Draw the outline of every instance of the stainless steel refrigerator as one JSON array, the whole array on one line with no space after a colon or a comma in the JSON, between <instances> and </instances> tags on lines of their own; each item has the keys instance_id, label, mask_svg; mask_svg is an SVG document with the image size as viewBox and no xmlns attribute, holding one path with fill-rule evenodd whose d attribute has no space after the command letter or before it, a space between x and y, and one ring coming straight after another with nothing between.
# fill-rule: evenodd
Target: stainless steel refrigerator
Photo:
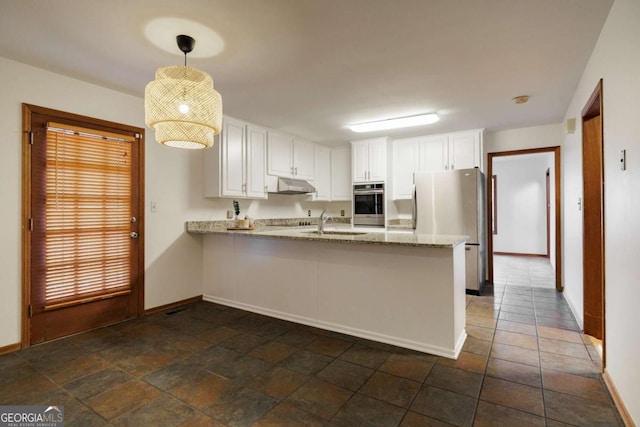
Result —
<instances>
[{"instance_id":1,"label":"stainless steel refrigerator","mask_svg":"<svg viewBox=\"0 0 640 427\"><path fill-rule=\"evenodd\" d=\"M449 235L469 235L465 248L466 274L466 285L467 293L480 294L485 282L486 261L485 180L483 173L477 168L434 172L414 172L413 217L413 227L417 233Z\"/></svg>"}]
</instances>

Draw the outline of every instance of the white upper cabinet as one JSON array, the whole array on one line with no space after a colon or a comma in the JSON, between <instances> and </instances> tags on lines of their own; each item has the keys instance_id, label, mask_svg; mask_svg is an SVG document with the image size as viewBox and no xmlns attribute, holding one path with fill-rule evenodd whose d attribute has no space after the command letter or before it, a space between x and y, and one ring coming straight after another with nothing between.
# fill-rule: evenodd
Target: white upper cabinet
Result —
<instances>
[{"instance_id":1,"label":"white upper cabinet","mask_svg":"<svg viewBox=\"0 0 640 427\"><path fill-rule=\"evenodd\" d=\"M393 199L410 199L412 195L413 173L417 171L425 171L429 172L456 169L464 169L478 167L482 170L482 129L452 133L426 136L397 140L393 141L393 157L392 161L393 181Z\"/></svg>"},{"instance_id":2,"label":"white upper cabinet","mask_svg":"<svg viewBox=\"0 0 640 427\"><path fill-rule=\"evenodd\" d=\"M227 196L240 197L244 197L246 169L245 153L246 145L246 125L241 122L229 119L225 119L223 123L221 148L223 157L222 164L222 195Z\"/></svg>"},{"instance_id":3,"label":"white upper cabinet","mask_svg":"<svg viewBox=\"0 0 640 427\"><path fill-rule=\"evenodd\" d=\"M367 143L352 143L352 160L353 182L365 182L368 180L369 168L369 148Z\"/></svg>"},{"instance_id":4,"label":"white upper cabinet","mask_svg":"<svg viewBox=\"0 0 640 427\"><path fill-rule=\"evenodd\" d=\"M435 136L421 137L418 144L419 152L419 163L416 170L423 171L436 171L445 170L448 162L448 135L435 135Z\"/></svg>"},{"instance_id":5,"label":"white upper cabinet","mask_svg":"<svg viewBox=\"0 0 640 427\"><path fill-rule=\"evenodd\" d=\"M267 133L266 129L252 125L248 125L246 130L247 138L245 159L246 157L246 184L245 189L247 198L267 198L265 177L266 173Z\"/></svg>"},{"instance_id":6,"label":"white upper cabinet","mask_svg":"<svg viewBox=\"0 0 640 427\"><path fill-rule=\"evenodd\" d=\"M268 131L268 152L267 156L268 162L268 167L267 174L286 177L293 177L293 144L294 138L291 136L272 131Z\"/></svg>"},{"instance_id":7,"label":"white upper cabinet","mask_svg":"<svg viewBox=\"0 0 640 427\"><path fill-rule=\"evenodd\" d=\"M331 200L331 148L324 146L315 144L314 150L315 174L315 179L313 183L317 191L312 196L312 200L317 201L327 201Z\"/></svg>"},{"instance_id":8,"label":"white upper cabinet","mask_svg":"<svg viewBox=\"0 0 640 427\"><path fill-rule=\"evenodd\" d=\"M476 131L470 132L462 132L449 135L449 169L465 169L477 167L483 170L482 163L482 147L481 140L482 136L480 132Z\"/></svg>"},{"instance_id":9,"label":"white upper cabinet","mask_svg":"<svg viewBox=\"0 0 640 427\"><path fill-rule=\"evenodd\" d=\"M386 178L387 162L387 144L388 138L377 138L352 142L352 160L353 182L361 182L384 181Z\"/></svg>"},{"instance_id":10,"label":"white upper cabinet","mask_svg":"<svg viewBox=\"0 0 640 427\"><path fill-rule=\"evenodd\" d=\"M482 159L482 129L437 135L421 137L420 144L420 163L419 170L424 171L434 171L458 169L464 169L477 167L483 170Z\"/></svg>"},{"instance_id":11,"label":"white upper cabinet","mask_svg":"<svg viewBox=\"0 0 640 427\"><path fill-rule=\"evenodd\" d=\"M259 198L266 198L265 179L266 137L266 131L238 120L224 117L222 131L214 147L206 151L204 156L205 168L205 197Z\"/></svg>"},{"instance_id":12,"label":"white upper cabinet","mask_svg":"<svg viewBox=\"0 0 640 427\"><path fill-rule=\"evenodd\" d=\"M413 179L414 171L418 170L419 160L419 146L418 139L412 138L410 139L396 140L392 142L393 148L392 152L393 190L392 195L393 199L409 199L412 197Z\"/></svg>"},{"instance_id":13,"label":"white upper cabinet","mask_svg":"<svg viewBox=\"0 0 640 427\"><path fill-rule=\"evenodd\" d=\"M267 174L276 176L310 180L314 180L314 143L273 131L268 131L268 167Z\"/></svg>"},{"instance_id":14,"label":"white upper cabinet","mask_svg":"<svg viewBox=\"0 0 640 427\"><path fill-rule=\"evenodd\" d=\"M352 188L351 165L351 151L348 147L331 149L331 200L336 201L340 200L344 201L348 201L352 199Z\"/></svg>"},{"instance_id":15,"label":"white upper cabinet","mask_svg":"<svg viewBox=\"0 0 640 427\"><path fill-rule=\"evenodd\" d=\"M314 149L315 144L305 140L295 138L293 144L293 162L294 178L309 180L314 180L315 176Z\"/></svg>"}]
</instances>

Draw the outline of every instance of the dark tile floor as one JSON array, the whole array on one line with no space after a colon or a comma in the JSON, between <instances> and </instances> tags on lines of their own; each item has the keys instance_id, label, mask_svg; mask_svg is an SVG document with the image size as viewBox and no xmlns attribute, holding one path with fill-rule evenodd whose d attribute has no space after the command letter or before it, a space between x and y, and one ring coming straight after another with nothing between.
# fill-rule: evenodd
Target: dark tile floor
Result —
<instances>
[{"instance_id":1,"label":"dark tile floor","mask_svg":"<svg viewBox=\"0 0 640 427\"><path fill-rule=\"evenodd\" d=\"M288 322L205 302L194 304L172 314L161 313L29 348L0 358L0 404L64 405L67 426L170 426L429 426L454 425L501 426L623 425L600 376L600 361L589 340L583 339L561 295L550 289L514 286L489 288L486 296L467 296L467 331L469 336L459 359L455 361Z\"/></svg>"}]
</instances>

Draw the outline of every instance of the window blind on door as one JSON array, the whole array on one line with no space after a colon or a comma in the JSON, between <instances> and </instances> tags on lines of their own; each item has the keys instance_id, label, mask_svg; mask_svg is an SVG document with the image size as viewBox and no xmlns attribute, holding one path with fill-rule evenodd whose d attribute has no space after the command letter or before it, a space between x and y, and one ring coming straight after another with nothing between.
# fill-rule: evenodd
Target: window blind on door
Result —
<instances>
[{"instance_id":1,"label":"window blind on door","mask_svg":"<svg viewBox=\"0 0 640 427\"><path fill-rule=\"evenodd\" d=\"M46 153L43 167L44 179L38 181L44 184L44 188L35 190L44 198L44 212L36 213L44 216L44 221L38 221L44 228L44 249L41 253L44 258L38 264L42 266L45 286L45 309L51 309L122 294L130 291L131 239L129 235L131 223L131 142L136 141L130 136L50 122L46 130Z\"/></svg>"}]
</instances>

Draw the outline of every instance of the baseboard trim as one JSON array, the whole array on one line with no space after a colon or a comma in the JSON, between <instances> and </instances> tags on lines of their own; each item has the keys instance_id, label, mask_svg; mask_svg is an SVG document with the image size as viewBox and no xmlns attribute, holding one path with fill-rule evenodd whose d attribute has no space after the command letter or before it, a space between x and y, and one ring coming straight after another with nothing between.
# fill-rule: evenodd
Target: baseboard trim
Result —
<instances>
[{"instance_id":1,"label":"baseboard trim","mask_svg":"<svg viewBox=\"0 0 640 427\"><path fill-rule=\"evenodd\" d=\"M243 310L297 323L367 339L374 341L380 342L452 359L457 359L468 336L464 329L455 344L455 348L451 349L438 346L427 345L423 343L360 329L323 321L307 317L282 312L218 297L208 295L204 295L202 300L236 308Z\"/></svg>"},{"instance_id":2,"label":"baseboard trim","mask_svg":"<svg viewBox=\"0 0 640 427\"><path fill-rule=\"evenodd\" d=\"M543 254L532 254L524 253L504 252L495 252L494 250L493 254L496 255L510 256L523 257L534 257L545 258L549 258L549 255Z\"/></svg>"},{"instance_id":3,"label":"baseboard trim","mask_svg":"<svg viewBox=\"0 0 640 427\"><path fill-rule=\"evenodd\" d=\"M198 302L203 300L203 295L194 297L175 302L152 308L145 310L144 314L149 315L165 311L176 308L182 306Z\"/></svg>"},{"instance_id":4,"label":"baseboard trim","mask_svg":"<svg viewBox=\"0 0 640 427\"><path fill-rule=\"evenodd\" d=\"M21 343L14 343L16 344L5 345L7 346L0 347L0 355L2 355L15 352L21 349Z\"/></svg>"},{"instance_id":5,"label":"baseboard trim","mask_svg":"<svg viewBox=\"0 0 640 427\"><path fill-rule=\"evenodd\" d=\"M603 375L603 378L606 386L610 393L615 404L626 427L636 427L636 426L621 398L613 381L605 368Z\"/></svg>"}]
</instances>

